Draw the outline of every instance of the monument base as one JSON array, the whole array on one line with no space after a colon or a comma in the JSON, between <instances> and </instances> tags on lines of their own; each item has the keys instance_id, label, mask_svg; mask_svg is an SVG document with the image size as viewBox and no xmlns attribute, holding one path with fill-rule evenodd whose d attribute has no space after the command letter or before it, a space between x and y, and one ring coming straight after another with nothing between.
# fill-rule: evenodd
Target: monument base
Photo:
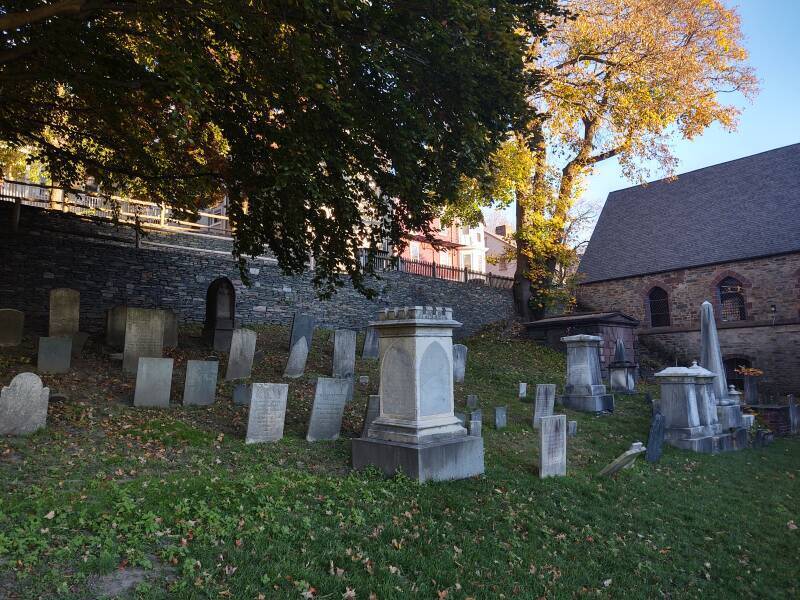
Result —
<instances>
[{"instance_id":1,"label":"monument base","mask_svg":"<svg viewBox=\"0 0 800 600\"><path fill-rule=\"evenodd\" d=\"M700 453L717 454L722 452L735 451L743 449L748 447L748 433L746 429L741 428L728 433L711 435L700 437L674 439L668 439L667 442L673 446L682 449Z\"/></svg>"},{"instance_id":2,"label":"monument base","mask_svg":"<svg viewBox=\"0 0 800 600\"><path fill-rule=\"evenodd\" d=\"M484 457L483 438L475 436L462 436L420 445L365 438L353 438L352 443L352 458L353 468L359 470L373 465L389 477L401 472L410 478L421 482L463 479L484 473Z\"/></svg>"},{"instance_id":3,"label":"monument base","mask_svg":"<svg viewBox=\"0 0 800 600\"><path fill-rule=\"evenodd\" d=\"M737 404L733 404L731 405L718 405L716 408L720 426L723 431L730 429L736 429L742 427L743 425L741 406Z\"/></svg>"},{"instance_id":4,"label":"monument base","mask_svg":"<svg viewBox=\"0 0 800 600\"><path fill-rule=\"evenodd\" d=\"M577 411L598 413L604 411L613 412L614 408L614 397L612 394L592 395L565 395L557 397L557 401L563 406Z\"/></svg>"}]
</instances>

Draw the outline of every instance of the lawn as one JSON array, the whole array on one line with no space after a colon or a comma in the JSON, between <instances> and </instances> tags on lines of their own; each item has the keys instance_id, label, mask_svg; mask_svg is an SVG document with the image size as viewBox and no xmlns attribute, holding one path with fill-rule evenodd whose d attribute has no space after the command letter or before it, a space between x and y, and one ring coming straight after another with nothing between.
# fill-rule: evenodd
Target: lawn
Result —
<instances>
[{"instance_id":1,"label":"lawn","mask_svg":"<svg viewBox=\"0 0 800 600\"><path fill-rule=\"evenodd\" d=\"M598 478L596 472L635 441L646 441L650 412L642 396L618 397L614 416L598 417L565 411L578 422L578 436L568 440L568 477L541 480L536 476L537 439L530 425L531 406L515 399L518 381L563 383L563 356L495 330L470 338L466 383L456 387L457 410L463 410L466 394L478 394L485 415L486 475L469 480L421 485L399 476L388 480L374 472L353 473L349 471L350 439L360 431L367 394L377 393L377 363L358 360L357 375L370 375L370 385L358 389L345 414L342 440L309 444L304 438L316 377L331 373L332 335L317 331L305 378L291 382L285 439L273 445L245 446L246 409L231 404L231 385L220 383L217 404L208 408L179 407L186 359L207 357L196 328L182 329L170 410L134 409L129 405L133 385L92 340L70 375L43 377L52 390L66 396L51 402L47 429L28 438L0 438L0 598L91 598L116 595L139 598L567 598L577 596L628 598L786 598L798 596L800 439L780 439L767 448L709 457L668 448L658 465L640 461L611 480ZM255 369L253 381L280 381L288 343L287 328L260 326L258 347L266 353ZM6 386L15 373L31 369L32 341L18 349L0 351L0 383ZM498 432L490 425L491 408L502 403L509 406L509 427Z\"/></svg>"}]
</instances>

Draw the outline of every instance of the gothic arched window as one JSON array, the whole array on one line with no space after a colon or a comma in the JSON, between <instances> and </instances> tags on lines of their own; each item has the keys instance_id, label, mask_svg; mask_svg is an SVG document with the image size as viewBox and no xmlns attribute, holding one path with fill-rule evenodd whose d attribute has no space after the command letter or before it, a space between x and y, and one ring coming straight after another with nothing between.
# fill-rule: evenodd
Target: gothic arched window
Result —
<instances>
[{"instance_id":1,"label":"gothic arched window","mask_svg":"<svg viewBox=\"0 0 800 600\"><path fill-rule=\"evenodd\" d=\"M722 321L740 321L746 319L746 315L744 293L744 288L740 281L732 277L726 277L719 283L718 288L720 307L720 313Z\"/></svg>"},{"instance_id":2,"label":"gothic arched window","mask_svg":"<svg viewBox=\"0 0 800 600\"><path fill-rule=\"evenodd\" d=\"M651 327L655 327L670 326L670 321L669 302L667 292L663 289L659 287L655 287L648 293L648 305Z\"/></svg>"}]
</instances>

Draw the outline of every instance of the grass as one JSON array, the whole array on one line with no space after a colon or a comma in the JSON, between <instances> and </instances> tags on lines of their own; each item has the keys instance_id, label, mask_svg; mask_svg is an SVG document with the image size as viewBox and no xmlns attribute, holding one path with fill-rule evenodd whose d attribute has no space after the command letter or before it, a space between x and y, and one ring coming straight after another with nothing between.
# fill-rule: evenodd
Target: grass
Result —
<instances>
[{"instance_id":1,"label":"grass","mask_svg":"<svg viewBox=\"0 0 800 600\"><path fill-rule=\"evenodd\" d=\"M303 440L316 376L331 372L332 335L317 334L305 378L291 382L285 439L273 445L245 446L246 409L231 405L231 385L220 383L218 403L208 408L134 409L127 405L132 385L93 345L70 375L44 377L46 385L67 395L67 401L51 404L47 429L30 437L0 439L0 598L95 598L109 593L141 598L522 598L614 597L619 598L790 598L799 594L797 579L800 441L782 438L768 448L714 456L699 455L668 448L657 466L640 461L613 479L599 479L595 473L636 440L646 441L650 413L641 396L619 397L615 415L601 418L567 411L568 418L579 420L578 436L569 440L567 478L539 480L536 471L537 439L530 425L531 405L516 400L517 383L563 382L563 356L491 330L470 339L466 384L457 386L456 403L462 411L467 392L477 394L487 422L493 405L509 405L509 427L499 432L485 424L486 476L463 481L420 485L400 476L388 480L373 472L349 472L350 438L359 432L367 394L377 392L377 364L359 360L356 373L371 376L346 411L342 440L309 444ZM267 352L253 374L256 381L280 381L288 338L286 328L260 327L258 346ZM180 397L186 359L207 356L194 329L183 331L176 362L174 400ZM31 346L4 352L0 364L0 382L29 367Z\"/></svg>"}]
</instances>

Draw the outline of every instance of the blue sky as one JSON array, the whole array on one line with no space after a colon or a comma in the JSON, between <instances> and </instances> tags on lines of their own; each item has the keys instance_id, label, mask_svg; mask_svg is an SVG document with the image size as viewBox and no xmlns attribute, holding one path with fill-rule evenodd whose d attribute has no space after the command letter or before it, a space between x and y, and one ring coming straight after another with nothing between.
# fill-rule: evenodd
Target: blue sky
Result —
<instances>
[{"instance_id":1,"label":"blue sky","mask_svg":"<svg viewBox=\"0 0 800 600\"><path fill-rule=\"evenodd\" d=\"M750 58L749 62L755 69L760 82L760 92L751 104L740 96L731 96L730 101L742 109L737 130L729 133L719 126L712 126L702 135L690 141L676 139L673 148L678 161L677 174L794 143L800 142L800 60L796 54L800 39L800 0L742 0L726 4L736 7L741 17L741 24ZM603 204L609 192L637 184L623 177L617 161L611 160L600 164L586 184L585 199ZM506 215L513 220L513 212L509 210Z\"/></svg>"}]
</instances>

